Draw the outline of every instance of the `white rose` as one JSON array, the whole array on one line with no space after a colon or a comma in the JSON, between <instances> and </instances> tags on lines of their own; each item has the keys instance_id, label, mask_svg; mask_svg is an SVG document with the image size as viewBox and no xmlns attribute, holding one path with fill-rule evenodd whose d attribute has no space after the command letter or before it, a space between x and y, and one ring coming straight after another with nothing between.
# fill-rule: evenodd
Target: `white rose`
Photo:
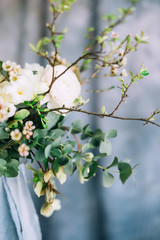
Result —
<instances>
[{"instance_id":1,"label":"white rose","mask_svg":"<svg viewBox=\"0 0 160 240\"><path fill-rule=\"evenodd\" d=\"M30 64L26 63L25 66L25 70L29 70L33 72L31 73L34 73L33 80L35 84L35 88L34 93L36 95L38 94L42 94L48 91L48 89L49 89L47 84L45 84L47 83L39 80L42 78L42 74L44 73L44 67L43 67L40 65L36 63Z\"/></svg>"},{"instance_id":2,"label":"white rose","mask_svg":"<svg viewBox=\"0 0 160 240\"><path fill-rule=\"evenodd\" d=\"M61 107L64 105L67 107L71 107L74 105L73 103L76 98L79 97L81 90L81 86L79 81L76 76L72 71L73 70L69 69L61 76L55 81L51 87L49 94L46 94L45 98L43 100L42 104L48 102L47 106L49 109ZM53 68L49 65L47 65L43 75L42 76L41 80L42 82L46 82L48 86L51 84L52 80ZM54 67L54 76L56 77L66 70L66 67L62 65L59 65Z\"/></svg>"}]
</instances>

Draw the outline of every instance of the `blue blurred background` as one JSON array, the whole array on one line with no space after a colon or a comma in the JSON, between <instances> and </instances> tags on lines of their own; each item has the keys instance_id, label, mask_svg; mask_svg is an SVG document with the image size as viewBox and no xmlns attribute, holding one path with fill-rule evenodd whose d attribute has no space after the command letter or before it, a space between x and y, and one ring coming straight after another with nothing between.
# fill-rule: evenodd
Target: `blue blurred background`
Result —
<instances>
[{"instance_id":1,"label":"blue blurred background","mask_svg":"<svg viewBox=\"0 0 160 240\"><path fill-rule=\"evenodd\" d=\"M117 155L121 160L127 158L132 159L132 164L141 163L137 169L137 174L135 175L136 183L130 178L125 185L121 184L117 175L112 189L106 189L102 187L102 176L98 174L95 179L83 185L80 184L76 173L72 178L68 177L68 181L62 186L58 188L69 201L61 200L62 206L62 210L54 213L52 217L48 219L40 216L40 223L44 240L69 240L73 239L80 240L160 240L160 163L159 159L160 153L160 145L159 128L151 125L143 126L141 122L136 122L94 118L76 114L72 114L67 120L69 122L80 117L84 122L89 121L94 129L100 127L105 131L112 128L119 130L117 138L112 141L113 147L113 153L112 158ZM128 17L127 22L114 30L122 37L129 33L133 35L142 30L149 36L149 44L138 47L138 52L132 53L128 57L128 61L127 70L131 70L136 74L142 62L149 69L150 75L133 87L129 93L127 104L123 104L118 112L119 115L126 116L143 117L147 116L160 105L159 90L160 92L160 57L159 59L160 47L159 41L160 35L160 0L142 0L137 6L137 10L132 16ZM36 43L38 38L46 34L45 29L45 23L49 18L49 14L47 6L44 0L0 0L0 58L3 60L13 60L19 62L22 66L26 62L32 63L37 62L44 64L43 60L36 56L33 52L29 51L28 43ZM103 23L99 18L106 13L115 13L119 7L127 7L130 2L123 0L79 0L73 6L71 12L63 15L58 22L58 26L61 31L66 25L69 29L60 54L69 61L73 61L80 55L83 50L86 43L84 35L88 26L95 26L97 31L101 30ZM92 96L88 107L94 111L97 111L104 104L109 113L118 102L120 97L119 90L117 89L105 94L103 93ZM84 87L88 89L104 87L114 85L113 80L108 78L105 82L101 78ZM30 188L38 214L42 203L34 194L31 183L29 183ZM84 90L83 94L87 96ZM30 174L27 179L30 180Z\"/></svg>"}]
</instances>

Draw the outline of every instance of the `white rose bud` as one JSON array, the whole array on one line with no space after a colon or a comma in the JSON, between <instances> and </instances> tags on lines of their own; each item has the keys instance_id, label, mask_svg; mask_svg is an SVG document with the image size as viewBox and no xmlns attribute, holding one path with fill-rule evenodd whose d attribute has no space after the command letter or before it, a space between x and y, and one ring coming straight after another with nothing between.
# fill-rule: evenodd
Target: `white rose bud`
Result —
<instances>
[{"instance_id":1,"label":"white rose bud","mask_svg":"<svg viewBox=\"0 0 160 240\"><path fill-rule=\"evenodd\" d=\"M93 157L94 157L93 153L89 152L85 154L84 155L86 159L86 160L91 161L92 161Z\"/></svg>"},{"instance_id":2,"label":"white rose bud","mask_svg":"<svg viewBox=\"0 0 160 240\"><path fill-rule=\"evenodd\" d=\"M51 204L50 204L46 202L43 204L40 211L41 215L43 215L45 217L50 217L53 213L54 211L62 209L61 208L61 204L59 199L55 199L53 203Z\"/></svg>"},{"instance_id":3,"label":"white rose bud","mask_svg":"<svg viewBox=\"0 0 160 240\"><path fill-rule=\"evenodd\" d=\"M34 191L39 198L41 196L41 192L43 187L43 183L40 181L38 181L35 186L34 189Z\"/></svg>"},{"instance_id":4,"label":"white rose bud","mask_svg":"<svg viewBox=\"0 0 160 240\"><path fill-rule=\"evenodd\" d=\"M63 171L63 167L60 167L58 172L57 172L56 176L60 183L62 184L66 182L67 176Z\"/></svg>"},{"instance_id":5,"label":"white rose bud","mask_svg":"<svg viewBox=\"0 0 160 240\"><path fill-rule=\"evenodd\" d=\"M55 198L55 194L56 195L53 191L49 191L51 190L47 188L46 191L46 202L50 204L52 204Z\"/></svg>"},{"instance_id":6,"label":"white rose bud","mask_svg":"<svg viewBox=\"0 0 160 240\"><path fill-rule=\"evenodd\" d=\"M50 170L44 174L44 181L47 183L53 175L53 174L52 170Z\"/></svg>"}]
</instances>

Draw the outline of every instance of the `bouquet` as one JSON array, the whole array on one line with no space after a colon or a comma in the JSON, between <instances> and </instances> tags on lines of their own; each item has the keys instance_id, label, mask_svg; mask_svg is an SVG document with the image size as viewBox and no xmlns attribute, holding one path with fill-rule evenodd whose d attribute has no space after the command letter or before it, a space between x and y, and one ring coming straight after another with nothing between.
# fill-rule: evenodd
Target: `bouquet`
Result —
<instances>
[{"instance_id":1,"label":"bouquet","mask_svg":"<svg viewBox=\"0 0 160 240\"><path fill-rule=\"evenodd\" d=\"M160 126L158 123L154 122L154 116L160 113L158 109L145 118L132 118L116 115L116 112L125 101L128 96L128 90L138 81L149 74L143 64L135 75L131 70L128 74L124 66L127 64L126 57L131 51L136 51L139 44L147 43L146 38L143 32L133 37L129 34L123 39L120 38L118 33L113 32L114 27L122 23L127 16L133 13L134 9L135 1L132 1L131 7L119 10L120 15L111 15L107 14L103 18L106 24L103 30L95 37L93 26L89 28L85 36L89 42L80 56L74 62L69 63L59 55L59 50L66 33L66 29L62 32L57 31L56 24L57 18L70 9L75 0L48 0L51 13L53 17L52 22L45 25L49 31L50 35L42 38L36 45L30 44L31 49L37 54L48 61L47 66L41 66L37 63L31 64L26 63L24 67L14 62L8 60L0 62L0 176L11 177L16 177L18 174L18 168L23 158L27 162L26 167L34 173L32 180L35 194L39 197L45 195L45 201L41 208L41 214L46 217L50 217L55 210L61 209L61 205L60 200L55 197L58 195L64 196L56 186L56 182L65 183L68 175L72 176L77 170L79 178L81 184L95 176L98 170L102 170L103 175L102 180L103 186L107 188L112 186L114 179L113 172L117 172L122 183L125 183L128 178L135 173L135 166L131 166L129 160L119 160L116 155L109 164L106 157L112 155L112 148L111 139L116 137L117 133L116 129L111 129L104 133L102 129L92 129L88 123L85 125L81 119L77 119L67 126L65 122L67 116L73 112L77 112L103 118L111 118L125 120L134 120L152 124ZM119 80L120 100L112 111L108 113L105 106L102 106L99 112L92 112L85 109L84 105L86 105L89 99L84 100L81 94L81 90L85 84L96 78L101 71L104 78L115 78ZM90 90L93 93L113 91L116 86L111 86L107 88ZM89 78L84 78L86 72L92 66L93 72ZM100 158L105 160L103 166L99 162ZM32 166L36 161L38 169ZM53 50L48 51L50 44Z\"/></svg>"}]
</instances>

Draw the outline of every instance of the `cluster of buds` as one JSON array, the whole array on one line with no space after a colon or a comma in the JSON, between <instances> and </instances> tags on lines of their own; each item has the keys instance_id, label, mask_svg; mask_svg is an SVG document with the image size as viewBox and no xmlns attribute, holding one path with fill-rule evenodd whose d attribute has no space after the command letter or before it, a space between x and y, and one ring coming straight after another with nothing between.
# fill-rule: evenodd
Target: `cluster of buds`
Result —
<instances>
[{"instance_id":1,"label":"cluster of buds","mask_svg":"<svg viewBox=\"0 0 160 240\"><path fill-rule=\"evenodd\" d=\"M31 139L29 138L33 135L33 131L35 128L35 126L34 126L32 121L27 121L25 124L24 128L23 126L23 130L22 132L18 129L12 130L10 133L11 139L14 141L18 142L20 145L19 144L18 151L20 156L23 157L27 157L29 154L29 146L28 146L24 143L20 144L21 139L22 140L23 135L24 135L26 139Z\"/></svg>"},{"instance_id":2,"label":"cluster of buds","mask_svg":"<svg viewBox=\"0 0 160 240\"><path fill-rule=\"evenodd\" d=\"M44 174L44 181L40 180L36 183L34 187L34 191L38 197L39 197L45 194L45 201L41 208L40 212L42 216L49 217L53 214L54 211L62 209L61 208L61 204L59 199L55 199L56 195L56 194L51 187L49 183L47 186L45 184L49 182L51 177L53 176L53 174L52 170L50 170Z\"/></svg>"},{"instance_id":3,"label":"cluster of buds","mask_svg":"<svg viewBox=\"0 0 160 240\"><path fill-rule=\"evenodd\" d=\"M21 66L16 64L15 62L12 62L8 60L5 62L3 62L2 68L6 71L8 72L10 81L12 81L16 82L18 79L18 77L21 72Z\"/></svg>"},{"instance_id":4,"label":"cluster of buds","mask_svg":"<svg viewBox=\"0 0 160 240\"><path fill-rule=\"evenodd\" d=\"M23 132L22 130L23 136L24 134L26 139L31 139L29 138L33 135L33 131L35 128L35 126L34 126L32 121L27 121L25 124L24 128L23 126Z\"/></svg>"}]
</instances>

